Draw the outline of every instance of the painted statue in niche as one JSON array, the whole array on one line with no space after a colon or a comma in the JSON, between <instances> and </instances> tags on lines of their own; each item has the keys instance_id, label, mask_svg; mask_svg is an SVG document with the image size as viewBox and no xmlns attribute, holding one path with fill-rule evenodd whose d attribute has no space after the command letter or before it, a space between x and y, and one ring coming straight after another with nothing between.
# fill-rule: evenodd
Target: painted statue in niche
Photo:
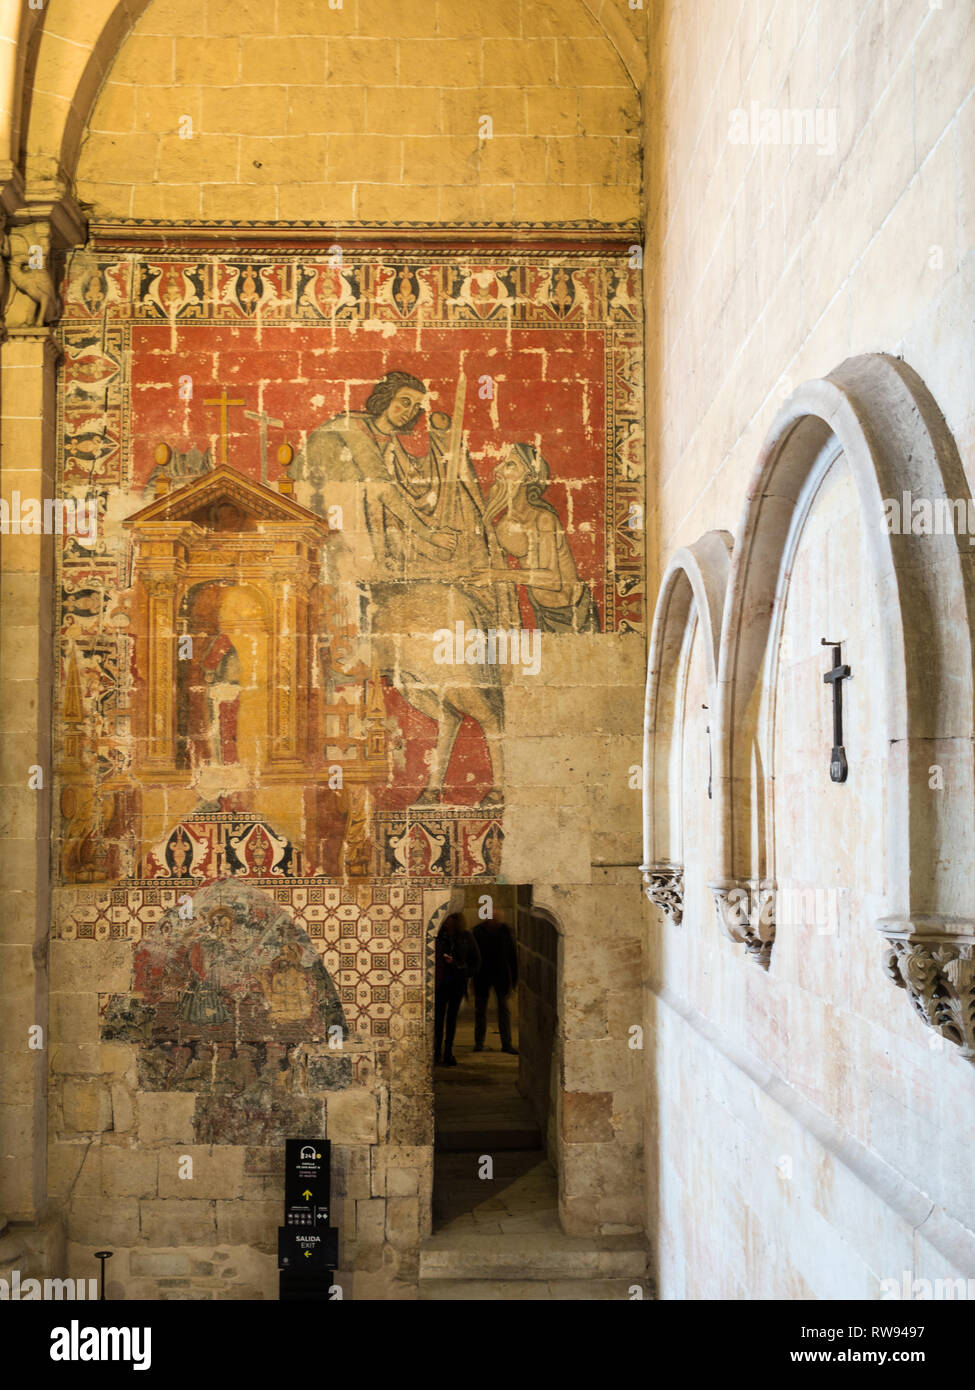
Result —
<instances>
[{"instance_id":1,"label":"painted statue in niche","mask_svg":"<svg viewBox=\"0 0 975 1390\"><path fill-rule=\"evenodd\" d=\"M237 732L239 719L241 686L241 664L239 655L229 636L221 632L207 639L200 656L200 669L204 684L203 691L206 719L201 740L205 753L212 763L224 765L237 762ZM196 728L201 723L198 710Z\"/></svg>"},{"instance_id":2,"label":"painted statue in niche","mask_svg":"<svg viewBox=\"0 0 975 1390\"><path fill-rule=\"evenodd\" d=\"M186 598L183 616L192 644L192 656L179 665L178 723L182 762L192 767L229 768L242 762L255 766L262 727L260 700L246 700L242 718L242 699L257 689L261 658L266 648L266 621L260 597L250 587L219 583L198 585ZM240 756L239 740L244 735L244 757Z\"/></svg>"},{"instance_id":3,"label":"painted statue in niche","mask_svg":"<svg viewBox=\"0 0 975 1390\"><path fill-rule=\"evenodd\" d=\"M340 540L329 550L340 584L368 583L368 634L382 671L409 703L437 722L438 734L426 784L415 804L440 803L453 748L465 715L478 722L484 734L491 762L492 784L479 803L486 807L503 803L503 695L498 667L485 663L461 668L453 677L434 661L433 632L462 623L467 631L519 626L514 587L502 577L503 552L485 514L485 504L472 462L462 442L463 387L458 391L454 418L436 411L428 421L429 448L425 454L410 453L404 442L424 415L425 383L406 371L392 371L374 385L362 409L334 417L312 432L294 472L311 487L310 508L322 515L336 503L352 521L343 528L367 536L372 556L364 574L361 555ZM491 576L487 583L475 579L484 573Z\"/></svg>"},{"instance_id":4,"label":"painted statue in niche","mask_svg":"<svg viewBox=\"0 0 975 1390\"><path fill-rule=\"evenodd\" d=\"M102 1040L138 1043L139 1088L145 1091L191 1091L199 1094L194 1123L199 1142L268 1143L301 1129L301 1124L321 1124L320 1107L306 1093L307 1052L318 1043L326 1056L331 1028L348 1037L347 1022L334 985L312 943L287 912L250 884L227 882L210 883L193 892L191 918L175 907L150 924L134 955L131 993L102 997Z\"/></svg>"}]
</instances>

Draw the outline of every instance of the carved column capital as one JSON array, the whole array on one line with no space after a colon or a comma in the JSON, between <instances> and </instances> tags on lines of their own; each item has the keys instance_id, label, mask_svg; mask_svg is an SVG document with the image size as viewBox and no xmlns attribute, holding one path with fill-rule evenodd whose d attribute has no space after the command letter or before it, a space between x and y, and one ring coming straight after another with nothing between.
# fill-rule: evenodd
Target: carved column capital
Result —
<instances>
[{"instance_id":1,"label":"carved column capital","mask_svg":"<svg viewBox=\"0 0 975 1390\"><path fill-rule=\"evenodd\" d=\"M677 926L681 925L683 912L683 865L661 862L641 866L644 887L648 899L663 910Z\"/></svg>"},{"instance_id":2,"label":"carved column capital","mask_svg":"<svg viewBox=\"0 0 975 1390\"><path fill-rule=\"evenodd\" d=\"M55 285L54 259L65 248L83 243L86 235L86 223L75 200L61 189L49 188L36 192L35 196L9 184L0 198L6 226L0 237L0 254L3 264L0 280L0 306L7 329L40 332L55 323L61 311ZM15 205L17 197L24 200Z\"/></svg>"},{"instance_id":3,"label":"carved column capital","mask_svg":"<svg viewBox=\"0 0 975 1390\"><path fill-rule=\"evenodd\" d=\"M883 963L884 972L894 985L905 990L918 1016L940 1036L958 1047L966 1060L975 1061L975 931L945 931L935 934L928 929L922 930L890 930L898 923L882 922L878 924L886 939ZM975 928L975 923L953 924Z\"/></svg>"},{"instance_id":4,"label":"carved column capital","mask_svg":"<svg viewBox=\"0 0 975 1390\"><path fill-rule=\"evenodd\" d=\"M775 883L771 880L753 880L736 879L719 881L709 885L714 895L719 924L731 941L745 946L746 954L764 969L768 969L775 936Z\"/></svg>"}]
</instances>

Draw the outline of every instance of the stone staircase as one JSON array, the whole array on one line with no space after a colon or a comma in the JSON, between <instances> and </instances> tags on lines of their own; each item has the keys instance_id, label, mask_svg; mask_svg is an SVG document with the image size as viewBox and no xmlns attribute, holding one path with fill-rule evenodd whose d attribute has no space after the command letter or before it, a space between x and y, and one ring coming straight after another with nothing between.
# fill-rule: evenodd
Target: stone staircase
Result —
<instances>
[{"instance_id":1,"label":"stone staircase","mask_svg":"<svg viewBox=\"0 0 975 1390\"><path fill-rule=\"evenodd\" d=\"M475 1230L443 1230L429 1237L421 1246L419 1290L420 1300L628 1300L637 1284L647 1297L647 1258L645 1242L639 1236L568 1236L556 1228L529 1232L505 1232L496 1236Z\"/></svg>"}]
</instances>

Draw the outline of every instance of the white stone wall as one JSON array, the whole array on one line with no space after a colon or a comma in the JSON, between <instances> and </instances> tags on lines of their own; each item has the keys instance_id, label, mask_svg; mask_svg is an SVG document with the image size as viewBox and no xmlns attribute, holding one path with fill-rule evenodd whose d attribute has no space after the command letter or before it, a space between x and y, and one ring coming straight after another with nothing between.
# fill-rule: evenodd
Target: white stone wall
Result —
<instances>
[{"instance_id":1,"label":"white stone wall","mask_svg":"<svg viewBox=\"0 0 975 1390\"><path fill-rule=\"evenodd\" d=\"M794 566L777 689L775 815L776 875L793 911L780 925L767 976L720 933L707 884L714 871L703 726L703 666L697 638L690 668L684 766L684 920L680 929L647 907L650 970L647 996L648 1222L656 1237L659 1292L663 1298L854 1298L883 1296L885 1280L975 1276L971 1171L975 1069L923 1026L881 971L882 940L873 925L885 901L886 738L878 605L853 483L842 462L835 466L814 506ZM975 272L975 32L969 3L899 0L705 4L668 4L662 22L657 101L650 108L648 168L661 159L662 195L651 207L648 261L657 279L659 330L650 325L651 457L658 457L660 563L710 528L738 529L749 477L779 404L803 380L825 375L849 355L874 351L899 354L918 371L947 417L971 485L975 479L975 405L971 393ZM732 112L741 108L750 124L752 101L761 113L809 108L828 139L835 111L836 148L728 142ZM832 735L824 637L841 637L855 676L843 690L850 782L834 788L825 777Z\"/></svg>"},{"instance_id":2,"label":"white stone wall","mask_svg":"<svg viewBox=\"0 0 975 1390\"><path fill-rule=\"evenodd\" d=\"M647 105L648 168L660 159L663 188L647 202L649 262L659 281L660 326L650 322L651 357L659 356L657 439L647 452L659 465L661 555L713 528L733 528L741 509L746 481L779 403L795 384L826 374L847 356L876 350L900 354L919 372L947 418L972 481L975 471L975 400L971 391L972 305L975 288L975 33L969 0L833 0L678 1L666 4L657 50L659 66ZM732 113L741 109L750 120L753 101L762 113L810 109L827 136L835 112L836 151L820 154L818 144L731 144Z\"/></svg>"}]
</instances>

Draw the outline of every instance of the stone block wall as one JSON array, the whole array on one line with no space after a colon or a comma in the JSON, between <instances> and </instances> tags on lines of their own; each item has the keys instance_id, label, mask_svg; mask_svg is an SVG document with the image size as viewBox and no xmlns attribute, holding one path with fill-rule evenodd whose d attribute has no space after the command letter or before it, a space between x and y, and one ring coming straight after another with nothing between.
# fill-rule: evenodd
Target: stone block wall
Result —
<instances>
[{"instance_id":1,"label":"stone block wall","mask_svg":"<svg viewBox=\"0 0 975 1390\"><path fill-rule=\"evenodd\" d=\"M234 0L212 0L206 8L179 0L153 0L126 40L95 105L78 164L80 195L103 217L349 221L555 221L593 218L611 224L639 216L639 98L616 49L582 0L565 0L557 6L519 0L495 0L489 11L472 13L462 0L403 0L393 26L383 4L244 6ZM622 6L619 19L632 43L643 33L645 13Z\"/></svg>"},{"instance_id":2,"label":"stone block wall","mask_svg":"<svg viewBox=\"0 0 975 1390\"><path fill-rule=\"evenodd\" d=\"M970 151L974 119L971 8L948 0L868 0L852 9L841 0L795 4L790 0L747 0L739 6L668 3L659 7L653 82L644 108L648 174L660 179L660 196L647 199L648 263L657 282L648 322L654 389L649 398L658 452L661 559L711 528L734 530L750 472L779 405L803 381L823 376L847 357L872 350L900 354L919 374L944 412L972 484L975 414L968 385L973 285L973 172Z\"/></svg>"},{"instance_id":3,"label":"stone block wall","mask_svg":"<svg viewBox=\"0 0 975 1390\"><path fill-rule=\"evenodd\" d=\"M557 1056L561 1056L561 1083L557 1092L559 1208L565 1230L571 1234L639 1232L644 1226L641 1172L644 1154L642 1052L630 1047L630 1029L642 1021L642 976L645 946L638 916L639 882L634 882L632 868L593 868L589 883L535 888L534 901L555 915L562 933L562 966L558 1005Z\"/></svg>"},{"instance_id":4,"label":"stone block wall","mask_svg":"<svg viewBox=\"0 0 975 1390\"><path fill-rule=\"evenodd\" d=\"M559 1062L555 1049L557 1030L558 970L558 931L553 924L537 914L526 912L519 915L518 954L519 978L519 1087L533 1105L549 1157L557 1157L555 1117L551 1107L554 1074L557 1083Z\"/></svg>"},{"instance_id":5,"label":"stone block wall","mask_svg":"<svg viewBox=\"0 0 975 1390\"><path fill-rule=\"evenodd\" d=\"M779 925L767 976L721 933L709 887L715 873L705 718L696 712L708 699L700 631L690 658L684 739L684 912L681 926L647 907L651 983L647 993L648 1227L659 1232L660 1289L664 1298L856 1298L884 1296L885 1281L973 1274L973 1215L966 1157L972 1145L972 1065L923 1025L884 975L878 931L893 868L884 858L891 792L884 718L883 604L855 489L841 462L818 498L792 571L776 691L776 870L793 909ZM969 386L975 277L972 139L975 42L968 6L874 0L855 6L750 0L741 6L663 5L653 101L648 101L648 166L660 177L662 197L648 208L656 312L650 305L650 431L659 461L660 563L710 529L738 530L750 477L779 405L803 380L825 376L851 354L887 351L916 369L946 417L971 487L975 474L975 418ZM831 728L821 637L846 639L842 655L855 669L843 695L851 780L834 788L827 773ZM807 918L795 905L827 903Z\"/></svg>"},{"instance_id":6,"label":"stone block wall","mask_svg":"<svg viewBox=\"0 0 975 1390\"><path fill-rule=\"evenodd\" d=\"M340 1053L364 1080L345 1089L317 1089L300 1081L301 1117L275 1120L276 1099L253 1097L253 1119L236 1118L237 1133L250 1127L257 1142L238 1142L230 1129L213 1143L200 1144L198 1111L207 1091L147 1091L140 1082L140 1047L135 1042L102 1042L95 993L77 988L89 978L127 988L132 952L128 946L53 944L52 998L57 1030L50 1093L49 1196L64 1220L69 1278L93 1278L93 1248L115 1251L106 1271L109 1298L277 1298L277 1229L284 1217L284 1140L297 1124L306 1134L327 1134L332 1144L332 1223L339 1228L342 1268L335 1277L347 1297L394 1296L415 1286L418 1243L430 1222L432 1143L429 1107L421 1105L426 1083L403 1074L415 1066L413 1058L380 1053L351 1041ZM321 1047L322 1062L334 1064L336 1053ZM423 1070L422 1039L415 1060ZM313 1069L316 1048L305 1046Z\"/></svg>"}]
</instances>

